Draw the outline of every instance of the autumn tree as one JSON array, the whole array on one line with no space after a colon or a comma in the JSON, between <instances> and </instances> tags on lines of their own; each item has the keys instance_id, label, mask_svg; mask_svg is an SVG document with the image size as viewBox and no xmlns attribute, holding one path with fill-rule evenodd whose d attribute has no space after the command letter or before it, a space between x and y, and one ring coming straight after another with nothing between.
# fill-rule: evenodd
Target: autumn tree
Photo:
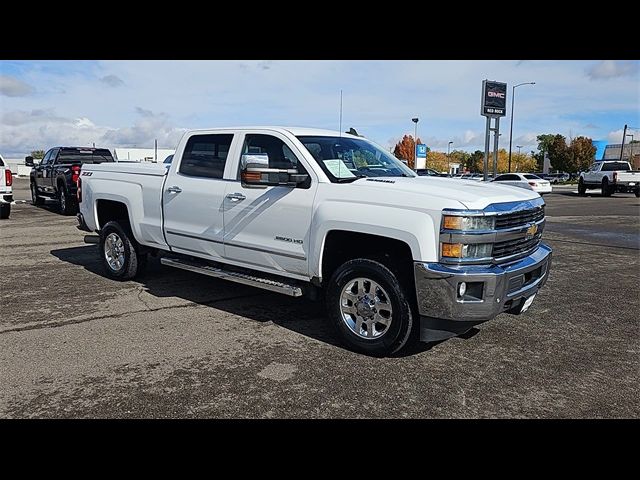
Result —
<instances>
[{"instance_id":1,"label":"autumn tree","mask_svg":"<svg viewBox=\"0 0 640 480\"><path fill-rule=\"evenodd\" d=\"M467 165L468 162L471 155L467 152L460 150L455 150L450 152L450 163L456 163L460 165L460 171L462 172Z\"/></svg>"},{"instance_id":2,"label":"autumn tree","mask_svg":"<svg viewBox=\"0 0 640 480\"><path fill-rule=\"evenodd\" d=\"M415 165L414 161L415 149L416 148L414 138L410 135L404 135L401 141L398 142L395 147L393 153L398 159L405 160L407 161L409 168L414 169ZM418 144L422 143L420 139L421 138L417 138ZM428 147L426 151L429 151Z\"/></svg>"},{"instance_id":3,"label":"autumn tree","mask_svg":"<svg viewBox=\"0 0 640 480\"><path fill-rule=\"evenodd\" d=\"M581 136L572 139L568 148L567 163L566 168L562 171L573 172L586 170L595 160L596 148L593 144L592 139Z\"/></svg>"},{"instance_id":4,"label":"autumn tree","mask_svg":"<svg viewBox=\"0 0 640 480\"><path fill-rule=\"evenodd\" d=\"M439 172L448 172L449 164L449 160L446 153L435 151L429 151L427 154L426 163L427 167L431 169L435 170Z\"/></svg>"}]
</instances>

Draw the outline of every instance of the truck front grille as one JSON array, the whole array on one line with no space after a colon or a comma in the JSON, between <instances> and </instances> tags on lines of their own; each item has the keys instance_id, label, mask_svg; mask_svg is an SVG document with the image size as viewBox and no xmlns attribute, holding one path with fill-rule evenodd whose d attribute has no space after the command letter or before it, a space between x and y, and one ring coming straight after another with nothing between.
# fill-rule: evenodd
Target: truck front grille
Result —
<instances>
[{"instance_id":1,"label":"truck front grille","mask_svg":"<svg viewBox=\"0 0 640 480\"><path fill-rule=\"evenodd\" d=\"M544 211L544 206L533 209L525 210L499 215L496 216L496 229L503 229L524 226L528 224L528 223L537 222L543 219L545 214Z\"/></svg>"},{"instance_id":2,"label":"truck front grille","mask_svg":"<svg viewBox=\"0 0 640 480\"><path fill-rule=\"evenodd\" d=\"M540 232L530 239L523 238L514 240L499 242L495 243L493 247L493 256L496 260L518 254L528 252L536 248L539 244L542 236L542 232Z\"/></svg>"}]
</instances>

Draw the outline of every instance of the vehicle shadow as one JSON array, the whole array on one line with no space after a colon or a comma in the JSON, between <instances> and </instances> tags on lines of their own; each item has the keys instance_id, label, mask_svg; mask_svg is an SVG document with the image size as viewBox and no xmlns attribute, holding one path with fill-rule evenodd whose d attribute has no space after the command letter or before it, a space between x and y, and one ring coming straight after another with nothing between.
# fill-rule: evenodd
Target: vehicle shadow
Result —
<instances>
[{"instance_id":1,"label":"vehicle shadow","mask_svg":"<svg viewBox=\"0 0 640 480\"><path fill-rule=\"evenodd\" d=\"M228 313L263 323L270 322L299 334L343 349L347 349L337 337L327 319L323 303L303 298L293 298L267 291L161 265L157 258L149 258L145 273L135 280L149 294L158 298L177 297L201 305L208 305ZM62 261L81 266L91 273L104 277L103 267L99 259L96 245L84 246L50 250L51 254ZM429 350L441 342L416 342L393 357L405 357L421 353ZM226 292L234 294L221 298L211 299L212 292ZM474 329L460 338L470 338L477 333L479 329Z\"/></svg>"}]
</instances>

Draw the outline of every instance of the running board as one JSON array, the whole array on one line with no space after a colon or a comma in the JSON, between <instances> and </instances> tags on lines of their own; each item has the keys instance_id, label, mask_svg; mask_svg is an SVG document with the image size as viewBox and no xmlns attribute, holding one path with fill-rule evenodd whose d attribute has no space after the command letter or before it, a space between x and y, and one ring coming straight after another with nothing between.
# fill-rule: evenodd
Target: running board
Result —
<instances>
[{"instance_id":1,"label":"running board","mask_svg":"<svg viewBox=\"0 0 640 480\"><path fill-rule=\"evenodd\" d=\"M299 297L303 295L302 288L287 284L282 282L259 277L238 272L225 270L208 265L191 262L184 260L164 257L160 259L161 264L172 267L194 272L243 284L276 292L295 297Z\"/></svg>"}]
</instances>

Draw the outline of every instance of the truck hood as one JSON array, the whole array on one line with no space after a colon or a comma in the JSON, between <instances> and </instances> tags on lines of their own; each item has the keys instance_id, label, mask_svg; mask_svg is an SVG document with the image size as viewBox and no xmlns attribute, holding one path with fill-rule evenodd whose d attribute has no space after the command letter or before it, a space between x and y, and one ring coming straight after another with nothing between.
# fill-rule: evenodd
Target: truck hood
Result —
<instances>
[{"instance_id":1,"label":"truck hood","mask_svg":"<svg viewBox=\"0 0 640 480\"><path fill-rule=\"evenodd\" d=\"M435 197L461 203L463 208L480 210L491 204L519 201L524 201L539 198L539 194L533 191L518 187L487 182L434 177L372 177L356 180L351 184L356 187L396 193L400 196L404 193L423 194L430 197Z\"/></svg>"}]
</instances>

